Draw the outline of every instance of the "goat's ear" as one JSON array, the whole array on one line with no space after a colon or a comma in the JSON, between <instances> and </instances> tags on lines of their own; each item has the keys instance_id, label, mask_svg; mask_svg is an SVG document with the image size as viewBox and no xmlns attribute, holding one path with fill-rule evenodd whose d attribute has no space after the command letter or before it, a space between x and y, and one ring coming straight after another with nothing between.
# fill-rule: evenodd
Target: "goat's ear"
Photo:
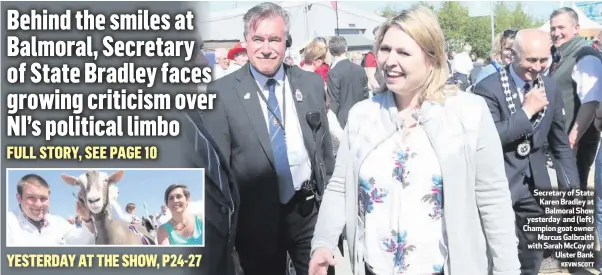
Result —
<instances>
[{"instance_id":1,"label":"goat's ear","mask_svg":"<svg viewBox=\"0 0 602 275\"><path fill-rule=\"evenodd\" d=\"M65 174L61 174L61 178L62 178L64 182L70 185L79 185L77 178L73 176Z\"/></svg>"},{"instance_id":2,"label":"goat's ear","mask_svg":"<svg viewBox=\"0 0 602 275\"><path fill-rule=\"evenodd\" d=\"M111 174L108 178L110 183L115 183L120 182L124 174L124 172L122 169Z\"/></svg>"}]
</instances>

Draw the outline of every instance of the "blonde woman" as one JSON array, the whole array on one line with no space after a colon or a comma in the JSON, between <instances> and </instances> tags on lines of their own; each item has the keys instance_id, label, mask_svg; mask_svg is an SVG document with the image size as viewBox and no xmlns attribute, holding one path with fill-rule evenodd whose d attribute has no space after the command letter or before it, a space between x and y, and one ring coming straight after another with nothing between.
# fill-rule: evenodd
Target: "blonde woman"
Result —
<instances>
[{"instance_id":1,"label":"blonde woman","mask_svg":"<svg viewBox=\"0 0 602 275\"><path fill-rule=\"evenodd\" d=\"M324 66L326 65L325 60L328 49L326 47L325 49L320 41L314 41L307 46L304 51L304 61L301 67L303 70L313 72L320 75L324 81L325 88L326 84L327 78L325 80L323 75L324 71ZM326 72L326 78L327 76L327 70Z\"/></svg>"},{"instance_id":2,"label":"blonde woman","mask_svg":"<svg viewBox=\"0 0 602 275\"><path fill-rule=\"evenodd\" d=\"M384 24L377 38L377 63L384 73L387 91L358 103L351 109L338 152L336 168L324 194L312 242L312 253L309 275L324 275L327 267L334 264L333 253L344 228L354 275L417 274L476 275L492 274L519 275L520 268L511 199L505 171L500 139L485 101L478 96L445 86L448 74L442 31L434 14L424 7L417 7L404 11Z\"/></svg>"},{"instance_id":3,"label":"blonde woman","mask_svg":"<svg viewBox=\"0 0 602 275\"><path fill-rule=\"evenodd\" d=\"M473 86L488 76L498 72L500 68L505 66L511 63L513 59L513 53L512 49L517 31L515 30L506 30L498 35L494 41L494 44L492 48L491 57L492 59L490 64L484 67L480 70L476 80Z\"/></svg>"}]
</instances>

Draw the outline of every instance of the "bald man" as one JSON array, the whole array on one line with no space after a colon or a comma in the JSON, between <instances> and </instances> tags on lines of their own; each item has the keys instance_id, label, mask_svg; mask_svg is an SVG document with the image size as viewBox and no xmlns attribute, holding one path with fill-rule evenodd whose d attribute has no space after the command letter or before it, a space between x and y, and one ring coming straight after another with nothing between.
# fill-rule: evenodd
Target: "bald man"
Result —
<instances>
[{"instance_id":1,"label":"bald man","mask_svg":"<svg viewBox=\"0 0 602 275\"><path fill-rule=\"evenodd\" d=\"M556 81L542 75L549 62L551 44L548 33L533 29L518 31L513 47L514 59L512 63L504 67L500 71L485 78L475 86L474 93L482 96L486 101L496 125L503 146L507 177L509 182L516 218L517 234L519 241L519 254L522 275L538 274L543 256L543 251L528 249L527 244L537 240L537 232L523 232L523 226L527 223L527 219L544 216L545 212L533 195L533 190L551 190L552 186L547 172L545 146L549 143L550 151L562 169L556 169L566 181L559 182L559 188L564 190L578 187L579 184L575 158L568 143L568 136L565 130L565 120L563 112L563 103Z\"/></svg>"}]
</instances>

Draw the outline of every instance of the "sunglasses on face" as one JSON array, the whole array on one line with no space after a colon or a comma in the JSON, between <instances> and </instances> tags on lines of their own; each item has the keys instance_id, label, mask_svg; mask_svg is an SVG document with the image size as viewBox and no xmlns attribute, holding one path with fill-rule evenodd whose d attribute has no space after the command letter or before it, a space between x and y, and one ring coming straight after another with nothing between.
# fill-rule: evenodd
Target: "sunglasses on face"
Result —
<instances>
[{"instance_id":1,"label":"sunglasses on face","mask_svg":"<svg viewBox=\"0 0 602 275\"><path fill-rule=\"evenodd\" d=\"M507 39L508 38L515 37L517 32L518 31L514 30L508 29L509 30L505 30L502 34L502 37Z\"/></svg>"}]
</instances>

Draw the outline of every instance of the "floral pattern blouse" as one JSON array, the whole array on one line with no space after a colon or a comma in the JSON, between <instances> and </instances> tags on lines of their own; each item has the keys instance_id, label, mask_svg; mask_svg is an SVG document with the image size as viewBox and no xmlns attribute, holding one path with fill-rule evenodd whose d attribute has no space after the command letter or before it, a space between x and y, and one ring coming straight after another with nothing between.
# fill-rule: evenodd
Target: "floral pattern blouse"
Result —
<instances>
[{"instance_id":1,"label":"floral pattern blouse","mask_svg":"<svg viewBox=\"0 0 602 275\"><path fill-rule=\"evenodd\" d=\"M364 260L374 274L379 275L408 274L412 275L435 274L443 274L443 265L447 256L445 231L443 215L443 183L438 160L426 134L421 127L414 127L408 136L400 130L372 150L362 163L360 170L359 196L360 216L365 222L364 249Z\"/></svg>"}]
</instances>

